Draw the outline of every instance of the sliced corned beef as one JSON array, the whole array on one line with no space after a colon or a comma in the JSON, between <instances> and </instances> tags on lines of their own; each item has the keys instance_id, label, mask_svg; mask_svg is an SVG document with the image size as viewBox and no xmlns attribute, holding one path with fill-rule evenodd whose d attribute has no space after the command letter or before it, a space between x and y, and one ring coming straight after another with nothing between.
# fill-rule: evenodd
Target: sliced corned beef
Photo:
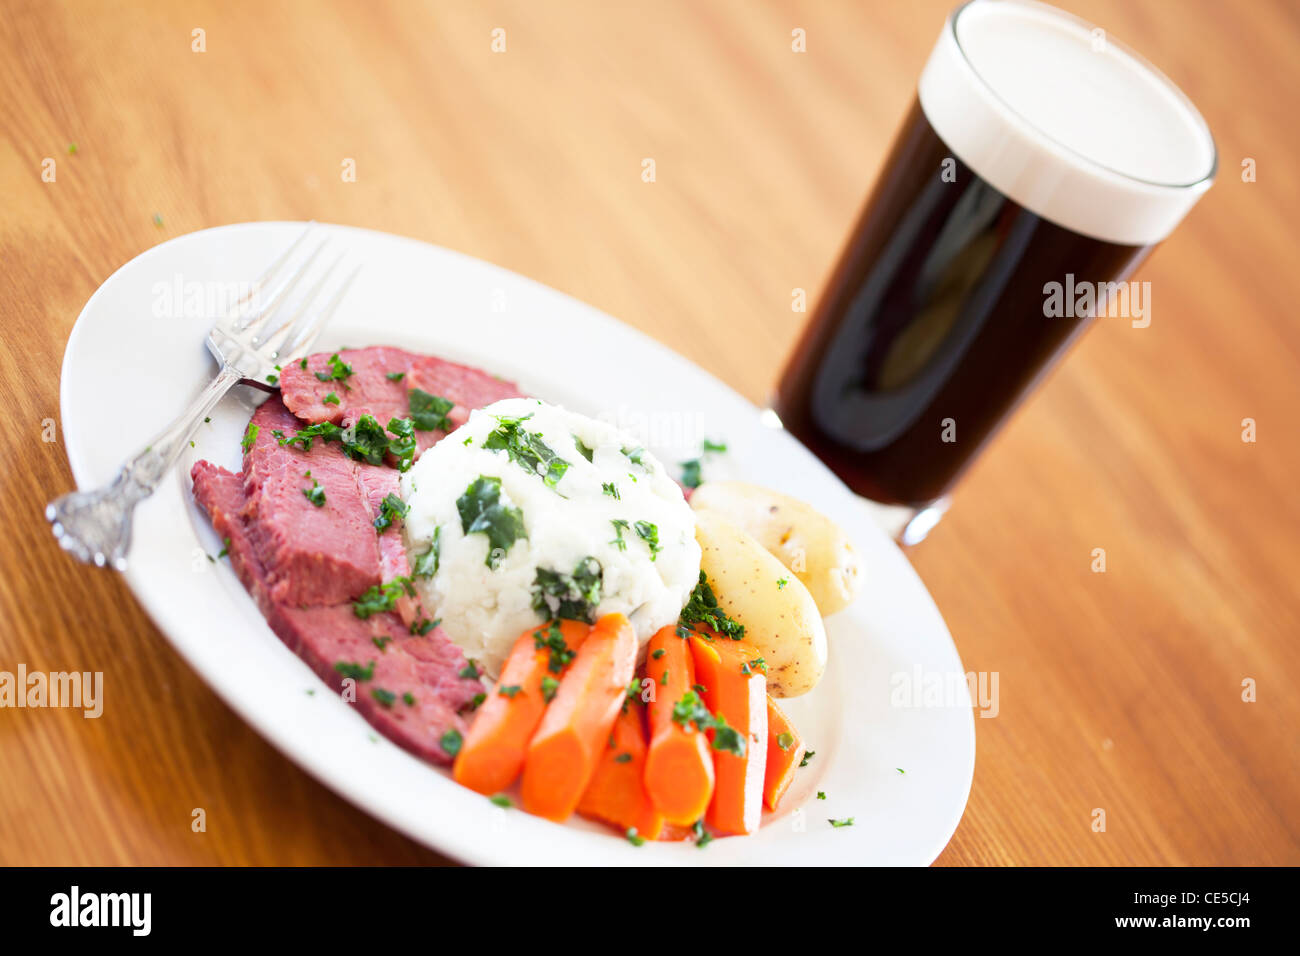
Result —
<instances>
[{"instance_id":1,"label":"sliced corned beef","mask_svg":"<svg viewBox=\"0 0 1300 956\"><path fill-rule=\"evenodd\" d=\"M378 534L380 577L383 582L411 576L410 566L401 532L402 522L400 517L394 517L390 526ZM382 513L382 503L389 494L400 496L400 483L398 474L394 469L362 465L357 471L372 515L375 519ZM415 626L427 619L416 597L404 593L396 601L395 610L408 627Z\"/></svg>"},{"instance_id":2,"label":"sliced corned beef","mask_svg":"<svg viewBox=\"0 0 1300 956\"><path fill-rule=\"evenodd\" d=\"M462 711L483 688L477 680L459 676L467 664L462 652L436 627L423 636L413 635L396 615L382 612L365 619L357 618L349 602L305 609L280 603L272 597L273 584L259 557L246 517L248 510L244 478L201 460L192 469L195 498L212 522L217 534L226 540L232 567L280 639L336 691L342 691L345 675L336 665L341 663L356 677L354 704L376 729L395 743L430 761L446 764L451 760L440 742L447 730L466 731Z\"/></svg>"},{"instance_id":3,"label":"sliced corned beef","mask_svg":"<svg viewBox=\"0 0 1300 956\"><path fill-rule=\"evenodd\" d=\"M470 411L503 399L523 396L515 385L477 369L391 347L378 346L369 348L318 353L308 358L305 370L298 363L281 370L279 384L285 405L297 416L310 424L327 421L345 426L353 424L364 414L372 414L382 426L391 419L410 416L410 390L416 388L455 403L447 415L453 428L465 423ZM334 354L353 371L346 378L321 380L318 375L331 375L331 359ZM445 431L416 431L418 454L436 442ZM324 401L332 392L338 403ZM388 376L401 374L396 382Z\"/></svg>"},{"instance_id":4,"label":"sliced corned beef","mask_svg":"<svg viewBox=\"0 0 1300 956\"><path fill-rule=\"evenodd\" d=\"M256 410L249 425L258 431L244 458L245 513L253 545L266 571L269 593L274 602L302 606L341 603L381 582L380 553L373 526L374 510L357 473L362 466L342 454L339 445L315 440L310 451L279 443L274 432L293 435L303 426L274 395ZM304 493L318 482L324 492L325 504L317 508Z\"/></svg>"}]
</instances>

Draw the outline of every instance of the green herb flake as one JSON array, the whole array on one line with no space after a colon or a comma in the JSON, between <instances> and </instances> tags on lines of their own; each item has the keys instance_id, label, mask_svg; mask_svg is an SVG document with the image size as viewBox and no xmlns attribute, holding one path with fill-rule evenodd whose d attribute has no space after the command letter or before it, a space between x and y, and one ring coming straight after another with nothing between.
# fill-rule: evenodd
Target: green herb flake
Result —
<instances>
[{"instance_id":1,"label":"green herb flake","mask_svg":"<svg viewBox=\"0 0 1300 956\"><path fill-rule=\"evenodd\" d=\"M336 406L340 404L340 400L336 392L330 391L322 400L322 404L331 404Z\"/></svg>"},{"instance_id":2,"label":"green herb flake","mask_svg":"<svg viewBox=\"0 0 1300 956\"><path fill-rule=\"evenodd\" d=\"M632 827L627 829L625 836L628 842L637 847L641 846L646 842L644 838L639 835L636 828Z\"/></svg>"},{"instance_id":3,"label":"green herb flake","mask_svg":"<svg viewBox=\"0 0 1300 956\"><path fill-rule=\"evenodd\" d=\"M434 395L414 387L409 393L409 403L410 417L416 429L424 431L441 430L446 432L453 430L448 415L455 403L445 397Z\"/></svg>"},{"instance_id":4,"label":"green herb flake","mask_svg":"<svg viewBox=\"0 0 1300 956\"><path fill-rule=\"evenodd\" d=\"M401 576L379 585L372 586L359 598L352 602L355 616L365 620L375 614L395 610L397 601L405 594L413 597L415 593L410 578Z\"/></svg>"},{"instance_id":5,"label":"green herb flake","mask_svg":"<svg viewBox=\"0 0 1300 956\"><path fill-rule=\"evenodd\" d=\"M666 649L660 648L651 653L651 657L657 660L661 658L666 654Z\"/></svg>"},{"instance_id":6,"label":"green herb flake","mask_svg":"<svg viewBox=\"0 0 1300 956\"><path fill-rule=\"evenodd\" d=\"M525 430L521 425L532 416L516 418L497 416L498 427L491 432L483 442L483 448L495 451L505 451L510 460L520 465L524 470L541 477L546 485L554 490L569 468L569 462L559 457L545 442L541 434Z\"/></svg>"},{"instance_id":7,"label":"green herb flake","mask_svg":"<svg viewBox=\"0 0 1300 956\"><path fill-rule=\"evenodd\" d=\"M804 755L799 765L801 767L806 767L815 755L815 751L807 750Z\"/></svg>"},{"instance_id":8,"label":"green herb flake","mask_svg":"<svg viewBox=\"0 0 1300 956\"><path fill-rule=\"evenodd\" d=\"M489 798L490 802L496 806L505 809L512 808L513 804L509 798L503 794L496 794Z\"/></svg>"},{"instance_id":9,"label":"green herb flake","mask_svg":"<svg viewBox=\"0 0 1300 956\"><path fill-rule=\"evenodd\" d=\"M432 578L438 572L440 549L440 526L436 526L428 549L416 556L412 570L414 575L426 579Z\"/></svg>"},{"instance_id":10,"label":"green herb flake","mask_svg":"<svg viewBox=\"0 0 1300 956\"><path fill-rule=\"evenodd\" d=\"M779 748L783 751L789 751L794 745L795 741L793 735L787 732L784 732L777 736L776 741Z\"/></svg>"},{"instance_id":11,"label":"green herb flake","mask_svg":"<svg viewBox=\"0 0 1300 956\"><path fill-rule=\"evenodd\" d=\"M554 699L559 687L559 682L548 674L544 676L541 682L541 691L544 701L548 703Z\"/></svg>"},{"instance_id":12,"label":"green herb flake","mask_svg":"<svg viewBox=\"0 0 1300 956\"><path fill-rule=\"evenodd\" d=\"M633 758L631 754L626 752L617 755L613 758L613 762L621 764L631 762Z\"/></svg>"},{"instance_id":13,"label":"green herb flake","mask_svg":"<svg viewBox=\"0 0 1300 956\"><path fill-rule=\"evenodd\" d=\"M536 571L532 591L532 607L545 619L564 619L581 621L590 624L595 622L595 609L601 600L603 583L603 567L595 557L587 556L579 561L571 575L540 567Z\"/></svg>"},{"instance_id":14,"label":"green herb flake","mask_svg":"<svg viewBox=\"0 0 1300 956\"><path fill-rule=\"evenodd\" d=\"M394 520L404 518L409 511L409 507L397 494L389 493L381 503L379 514L373 519L373 525L381 535L393 524Z\"/></svg>"},{"instance_id":15,"label":"green herb flake","mask_svg":"<svg viewBox=\"0 0 1300 956\"><path fill-rule=\"evenodd\" d=\"M826 795L824 791L818 791L816 795L816 799L821 800L825 800L827 799Z\"/></svg>"},{"instance_id":16,"label":"green herb flake","mask_svg":"<svg viewBox=\"0 0 1300 956\"><path fill-rule=\"evenodd\" d=\"M592 462L594 457L594 450L585 444L581 439L574 435L575 446L577 450L588 462Z\"/></svg>"},{"instance_id":17,"label":"green herb flake","mask_svg":"<svg viewBox=\"0 0 1300 956\"><path fill-rule=\"evenodd\" d=\"M405 692L403 695L403 702L409 706L414 706L417 700L411 692Z\"/></svg>"},{"instance_id":18,"label":"green herb flake","mask_svg":"<svg viewBox=\"0 0 1300 956\"><path fill-rule=\"evenodd\" d=\"M616 500L621 500L619 492L615 483L613 482L602 483L602 492Z\"/></svg>"},{"instance_id":19,"label":"green herb flake","mask_svg":"<svg viewBox=\"0 0 1300 956\"><path fill-rule=\"evenodd\" d=\"M481 674L477 667L477 663L475 659L469 658L466 666L458 673L458 677L470 679L479 678Z\"/></svg>"},{"instance_id":20,"label":"green herb flake","mask_svg":"<svg viewBox=\"0 0 1300 956\"><path fill-rule=\"evenodd\" d=\"M333 668L344 677L359 681L368 681L372 679L375 665L375 661L371 660L364 668L355 662L337 661Z\"/></svg>"},{"instance_id":21,"label":"green herb flake","mask_svg":"<svg viewBox=\"0 0 1300 956\"><path fill-rule=\"evenodd\" d=\"M464 534L481 533L487 536L489 547L484 563L491 569L495 570L503 558L518 539L527 537L522 512L519 508L503 504L500 500L501 480L495 477L481 475L467 487L466 492L456 500Z\"/></svg>"},{"instance_id":22,"label":"green herb flake","mask_svg":"<svg viewBox=\"0 0 1300 956\"><path fill-rule=\"evenodd\" d=\"M692 830L695 844L698 849L703 849L715 838L705 830L703 825L703 821L699 820L693 825Z\"/></svg>"},{"instance_id":23,"label":"green herb flake","mask_svg":"<svg viewBox=\"0 0 1300 956\"><path fill-rule=\"evenodd\" d=\"M314 479L312 488L308 489L303 489L303 493L310 503L316 507L323 507L326 502L326 498L325 489Z\"/></svg>"},{"instance_id":24,"label":"green herb flake","mask_svg":"<svg viewBox=\"0 0 1300 956\"><path fill-rule=\"evenodd\" d=\"M686 487L691 488L698 488L702 482L702 478L701 463L699 459L693 459L680 462L682 473L680 483Z\"/></svg>"},{"instance_id":25,"label":"green herb flake","mask_svg":"<svg viewBox=\"0 0 1300 956\"><path fill-rule=\"evenodd\" d=\"M533 634L535 650L548 650L548 670L554 674L561 674L564 670L575 657L575 653L566 643L562 629L557 621L553 620L547 628L535 630Z\"/></svg>"},{"instance_id":26,"label":"green herb flake","mask_svg":"<svg viewBox=\"0 0 1300 956\"><path fill-rule=\"evenodd\" d=\"M622 551L626 551L626 543L623 537L623 532L631 527L626 520L620 519L611 519L611 523L616 532L616 538L610 541L609 543Z\"/></svg>"},{"instance_id":27,"label":"green herb flake","mask_svg":"<svg viewBox=\"0 0 1300 956\"><path fill-rule=\"evenodd\" d=\"M839 828L853 826L855 818L853 816L839 820L833 819L828 819L828 821L833 828Z\"/></svg>"},{"instance_id":28,"label":"green herb flake","mask_svg":"<svg viewBox=\"0 0 1300 956\"><path fill-rule=\"evenodd\" d=\"M778 590L783 590L787 586L789 582L787 578L781 578L776 581Z\"/></svg>"},{"instance_id":29,"label":"green herb flake","mask_svg":"<svg viewBox=\"0 0 1300 956\"><path fill-rule=\"evenodd\" d=\"M705 572L701 570L699 580L679 618L678 635L685 637L693 630L692 626L698 624L706 625L725 637L735 640L743 639L745 631L744 626L732 619L720 608L716 597L708 583Z\"/></svg>"},{"instance_id":30,"label":"green herb flake","mask_svg":"<svg viewBox=\"0 0 1300 956\"><path fill-rule=\"evenodd\" d=\"M342 360L339 354L335 353L327 360L327 370L315 372L315 377L321 382L338 381L345 382L353 373L353 367Z\"/></svg>"},{"instance_id":31,"label":"green herb flake","mask_svg":"<svg viewBox=\"0 0 1300 956\"><path fill-rule=\"evenodd\" d=\"M260 426L255 425L250 422L246 427L245 433L241 443L241 447L246 453L251 450L257 438L260 431Z\"/></svg>"},{"instance_id":32,"label":"green herb flake","mask_svg":"<svg viewBox=\"0 0 1300 956\"><path fill-rule=\"evenodd\" d=\"M518 694L522 692L522 685L501 685L498 689L498 694L513 700Z\"/></svg>"},{"instance_id":33,"label":"green herb flake","mask_svg":"<svg viewBox=\"0 0 1300 956\"><path fill-rule=\"evenodd\" d=\"M373 688L371 692L373 698L386 708L391 708L396 700L396 694L383 688Z\"/></svg>"},{"instance_id":34,"label":"green herb flake","mask_svg":"<svg viewBox=\"0 0 1300 956\"><path fill-rule=\"evenodd\" d=\"M405 372L390 372L386 374L386 379L392 382L399 382L404 378Z\"/></svg>"},{"instance_id":35,"label":"green herb flake","mask_svg":"<svg viewBox=\"0 0 1300 956\"><path fill-rule=\"evenodd\" d=\"M638 536L645 540L650 551L651 562L655 561L659 552L663 550L659 542L657 525L643 520L638 520L634 526Z\"/></svg>"},{"instance_id":36,"label":"green herb flake","mask_svg":"<svg viewBox=\"0 0 1300 956\"><path fill-rule=\"evenodd\" d=\"M463 743L463 738L459 731L454 728L450 728L440 738L440 745L447 754L454 757L459 753Z\"/></svg>"},{"instance_id":37,"label":"green herb flake","mask_svg":"<svg viewBox=\"0 0 1300 956\"><path fill-rule=\"evenodd\" d=\"M372 643L382 652L386 652L386 645L393 640L391 636L372 636Z\"/></svg>"}]
</instances>

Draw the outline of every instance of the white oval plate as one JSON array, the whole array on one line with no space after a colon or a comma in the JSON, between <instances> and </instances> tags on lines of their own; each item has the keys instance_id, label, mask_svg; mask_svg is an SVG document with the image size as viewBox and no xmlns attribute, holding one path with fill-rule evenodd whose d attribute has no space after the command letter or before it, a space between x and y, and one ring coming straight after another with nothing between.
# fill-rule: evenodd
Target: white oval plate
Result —
<instances>
[{"instance_id":1,"label":"white oval plate","mask_svg":"<svg viewBox=\"0 0 1300 956\"><path fill-rule=\"evenodd\" d=\"M176 650L231 707L292 760L353 803L405 834L462 861L484 864L928 865L945 846L964 810L974 767L973 713L964 692L921 706L921 684L950 679L964 671L944 622L913 569L849 490L791 435L762 423L758 409L701 369L649 338L576 300L498 267L422 242L348 227L322 226L365 267L318 347L394 344L466 362L515 380L536 395L640 431L668 465L697 454L702 436L726 440L730 449L706 474L740 476L808 500L845 528L864 555L867 586L855 606L829 619L830 659L827 675L813 693L789 702L788 712L817 756L798 775L780 810L753 836L716 840L702 850L688 843L633 846L606 828L578 820L561 826L496 806L378 736L275 637L225 562L210 563L221 545L192 499L188 470L199 457L238 469L238 442L257 394L240 386L222 402L170 479L138 509L126 582ZM194 396L216 370L203 344L212 312L231 285L256 276L302 231L302 223L249 223L202 231L163 243L122 266L87 302L69 340L62 369L61 404L68 455L79 488L101 484ZM827 821L849 817L855 825L833 829Z\"/></svg>"}]
</instances>

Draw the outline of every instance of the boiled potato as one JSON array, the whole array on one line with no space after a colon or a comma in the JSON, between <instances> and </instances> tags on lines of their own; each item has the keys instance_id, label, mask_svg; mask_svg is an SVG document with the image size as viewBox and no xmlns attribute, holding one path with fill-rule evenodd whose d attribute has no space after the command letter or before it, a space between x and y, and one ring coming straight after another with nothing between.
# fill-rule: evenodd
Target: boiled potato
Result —
<instances>
[{"instance_id":1,"label":"boiled potato","mask_svg":"<svg viewBox=\"0 0 1300 956\"><path fill-rule=\"evenodd\" d=\"M827 639L820 613L808 590L758 541L714 512L702 511L697 514L696 536L702 550L701 566L722 610L745 627L745 641L756 647L766 663L768 692L774 697L794 697L810 691L822 677L827 660Z\"/></svg>"},{"instance_id":2,"label":"boiled potato","mask_svg":"<svg viewBox=\"0 0 1300 956\"><path fill-rule=\"evenodd\" d=\"M823 615L830 615L848 606L856 597L863 583L860 558L848 537L834 522L802 501L758 486L736 481L708 482L694 491L689 502L696 511L713 511L749 534L770 552L806 586Z\"/></svg>"}]
</instances>

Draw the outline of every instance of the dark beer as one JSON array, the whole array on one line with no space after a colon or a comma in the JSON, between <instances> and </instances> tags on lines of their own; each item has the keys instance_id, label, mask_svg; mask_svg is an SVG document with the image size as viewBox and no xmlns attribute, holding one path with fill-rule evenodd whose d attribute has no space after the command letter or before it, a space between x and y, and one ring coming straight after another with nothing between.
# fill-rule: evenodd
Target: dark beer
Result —
<instances>
[{"instance_id":1,"label":"dark beer","mask_svg":"<svg viewBox=\"0 0 1300 956\"><path fill-rule=\"evenodd\" d=\"M778 386L775 407L784 425L859 493L881 503L921 508L943 497L1011 411L1096 314L1095 308L1055 315L1044 305L1053 283L1122 283L1207 186L1214 160L1192 178L1205 156L1181 157L1164 169L1149 154L1115 143L1105 158L1137 169L1193 179L1168 185L1117 172L1052 140L1036 141L1033 128L999 96L986 104L987 91L955 26L966 10L989 6L981 0L952 15L879 180ZM1004 4L1035 16L1065 17L1039 4ZM1007 50L993 49L990 72L1002 70ZM994 45L1018 42L1000 23ZM1043 42L1032 30L1023 42ZM1052 68L1034 61L1037 72Z\"/></svg>"}]
</instances>

